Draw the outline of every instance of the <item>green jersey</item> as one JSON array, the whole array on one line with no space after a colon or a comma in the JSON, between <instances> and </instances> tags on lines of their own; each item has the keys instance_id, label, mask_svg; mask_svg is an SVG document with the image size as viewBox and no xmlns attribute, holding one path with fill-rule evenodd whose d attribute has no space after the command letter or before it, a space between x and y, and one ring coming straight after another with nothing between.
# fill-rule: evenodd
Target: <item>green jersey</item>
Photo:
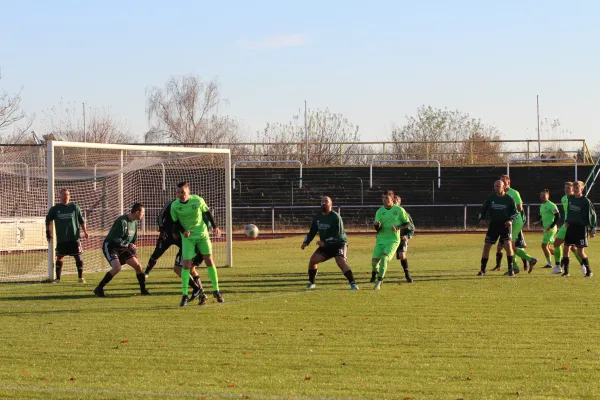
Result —
<instances>
[{"instance_id":1,"label":"green jersey","mask_svg":"<svg viewBox=\"0 0 600 400\"><path fill-rule=\"evenodd\" d=\"M568 217L566 220L570 226L589 226L592 228L592 232L595 233L596 229L597 219L593 205L589 199L584 196L580 197L570 196L568 202Z\"/></svg>"},{"instance_id":2,"label":"green jersey","mask_svg":"<svg viewBox=\"0 0 600 400\"><path fill-rule=\"evenodd\" d=\"M488 198L483 204L478 218L481 222L489 211L490 216L490 224L494 224L505 223L510 220L514 222L517 218L518 213L517 211L515 202L511 196L507 195L500 196L494 193L488 197Z\"/></svg>"},{"instance_id":3,"label":"green jersey","mask_svg":"<svg viewBox=\"0 0 600 400\"><path fill-rule=\"evenodd\" d=\"M408 218L409 225L405 228L402 228L400 232L400 236L407 236L408 239L410 239L414 236L415 228L414 223L411 216L407 213L406 214Z\"/></svg>"},{"instance_id":4,"label":"green jersey","mask_svg":"<svg viewBox=\"0 0 600 400\"><path fill-rule=\"evenodd\" d=\"M548 229L552 229L557 223L560 217L560 214L557 206L553 202L549 200L541 204L540 209L540 217L544 230Z\"/></svg>"},{"instance_id":5,"label":"green jersey","mask_svg":"<svg viewBox=\"0 0 600 400\"><path fill-rule=\"evenodd\" d=\"M85 224L80 208L74 203L65 204L57 204L49 209L45 221L48 226L53 220L56 233L56 238L58 243L73 242L79 242L80 238L80 226Z\"/></svg>"},{"instance_id":6,"label":"green jersey","mask_svg":"<svg viewBox=\"0 0 600 400\"><path fill-rule=\"evenodd\" d=\"M516 206L522 205L523 203L522 199L519 192L512 188L509 188L506 192L507 195L511 197L514 201ZM521 219L524 223L525 218L524 220L523 216L524 217L521 212L519 212L517 218L517 220Z\"/></svg>"},{"instance_id":7,"label":"green jersey","mask_svg":"<svg viewBox=\"0 0 600 400\"><path fill-rule=\"evenodd\" d=\"M207 212L209 209L203 198L197 195L191 195L189 199L185 202L182 202L178 199L173 202L170 209L170 212L173 222L179 222L183 228L183 231L189 231L191 237L208 236L208 229L203 217L203 213Z\"/></svg>"},{"instance_id":8,"label":"green jersey","mask_svg":"<svg viewBox=\"0 0 600 400\"><path fill-rule=\"evenodd\" d=\"M566 221L568 213L568 202L569 198L573 195L564 195L561 199L562 207L563 205L564 220Z\"/></svg>"},{"instance_id":9,"label":"green jersey","mask_svg":"<svg viewBox=\"0 0 600 400\"><path fill-rule=\"evenodd\" d=\"M347 244L348 240L344 230L343 222L341 217L338 213L331 211L326 215L320 213L316 215L312 222L310 230L304 241L305 244L309 244L314 238L317 233L319 234L320 240L324 242L326 247Z\"/></svg>"},{"instance_id":10,"label":"green jersey","mask_svg":"<svg viewBox=\"0 0 600 400\"><path fill-rule=\"evenodd\" d=\"M400 229L395 230L394 232L393 227L399 228L402 225L410 222L408 215L404 209L398 205L394 205L389 209L384 206L377 210L375 218L375 222L381 222L381 227L377 234L377 243L396 242L400 242Z\"/></svg>"},{"instance_id":11,"label":"green jersey","mask_svg":"<svg viewBox=\"0 0 600 400\"><path fill-rule=\"evenodd\" d=\"M114 222L108 234L103 241L121 247L126 247L130 244L135 244L137 237L137 221L132 221L129 219L127 213L117 218Z\"/></svg>"}]
</instances>

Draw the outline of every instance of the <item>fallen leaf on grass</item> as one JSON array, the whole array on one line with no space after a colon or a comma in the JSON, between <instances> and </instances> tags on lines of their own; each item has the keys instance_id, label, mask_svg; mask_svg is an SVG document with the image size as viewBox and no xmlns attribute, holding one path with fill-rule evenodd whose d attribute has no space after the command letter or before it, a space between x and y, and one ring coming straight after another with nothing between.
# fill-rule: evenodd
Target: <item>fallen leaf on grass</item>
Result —
<instances>
[{"instance_id":1,"label":"fallen leaf on grass","mask_svg":"<svg viewBox=\"0 0 600 400\"><path fill-rule=\"evenodd\" d=\"M367 385L363 383L361 385L362 387L366 387Z\"/></svg>"},{"instance_id":2,"label":"fallen leaf on grass","mask_svg":"<svg viewBox=\"0 0 600 400\"><path fill-rule=\"evenodd\" d=\"M232 388L235 388L236 386L236 384L234 383L230 383L228 386Z\"/></svg>"},{"instance_id":3,"label":"fallen leaf on grass","mask_svg":"<svg viewBox=\"0 0 600 400\"><path fill-rule=\"evenodd\" d=\"M50 325L54 324L51 322L46 323L49 325Z\"/></svg>"},{"instance_id":4,"label":"fallen leaf on grass","mask_svg":"<svg viewBox=\"0 0 600 400\"><path fill-rule=\"evenodd\" d=\"M21 375L29 375L29 372L27 371L23 371L22 370Z\"/></svg>"},{"instance_id":5,"label":"fallen leaf on grass","mask_svg":"<svg viewBox=\"0 0 600 400\"><path fill-rule=\"evenodd\" d=\"M469 381L473 379L471 377L467 377L467 378L465 379Z\"/></svg>"},{"instance_id":6,"label":"fallen leaf on grass","mask_svg":"<svg viewBox=\"0 0 600 400\"><path fill-rule=\"evenodd\" d=\"M164 348L166 346L164 344L160 344L159 346L160 348Z\"/></svg>"},{"instance_id":7,"label":"fallen leaf on grass","mask_svg":"<svg viewBox=\"0 0 600 400\"><path fill-rule=\"evenodd\" d=\"M251 352L243 352L244 355L250 355L253 353Z\"/></svg>"},{"instance_id":8,"label":"fallen leaf on grass","mask_svg":"<svg viewBox=\"0 0 600 400\"><path fill-rule=\"evenodd\" d=\"M307 375L304 377L305 382L306 381L308 381L312 379L312 377Z\"/></svg>"},{"instance_id":9,"label":"fallen leaf on grass","mask_svg":"<svg viewBox=\"0 0 600 400\"><path fill-rule=\"evenodd\" d=\"M393 358L399 359L402 357L400 356L397 355L393 356Z\"/></svg>"},{"instance_id":10,"label":"fallen leaf on grass","mask_svg":"<svg viewBox=\"0 0 600 400\"><path fill-rule=\"evenodd\" d=\"M183 358L185 360L183 361L188 361L189 360L189 356L188 358L187 356Z\"/></svg>"},{"instance_id":11,"label":"fallen leaf on grass","mask_svg":"<svg viewBox=\"0 0 600 400\"><path fill-rule=\"evenodd\" d=\"M35 349L36 350L40 350L40 347L36 346Z\"/></svg>"},{"instance_id":12,"label":"fallen leaf on grass","mask_svg":"<svg viewBox=\"0 0 600 400\"><path fill-rule=\"evenodd\" d=\"M121 343L127 343L130 341L128 339L124 339L119 342Z\"/></svg>"},{"instance_id":13,"label":"fallen leaf on grass","mask_svg":"<svg viewBox=\"0 0 600 400\"><path fill-rule=\"evenodd\" d=\"M562 370L568 370L568 366L564 365L566 366L562 366Z\"/></svg>"},{"instance_id":14,"label":"fallen leaf on grass","mask_svg":"<svg viewBox=\"0 0 600 400\"><path fill-rule=\"evenodd\" d=\"M70 379L71 381L75 381L78 380L74 377L71 377Z\"/></svg>"},{"instance_id":15,"label":"fallen leaf on grass","mask_svg":"<svg viewBox=\"0 0 600 400\"><path fill-rule=\"evenodd\" d=\"M243 399L249 399L250 397L246 395L242 394L241 397Z\"/></svg>"}]
</instances>

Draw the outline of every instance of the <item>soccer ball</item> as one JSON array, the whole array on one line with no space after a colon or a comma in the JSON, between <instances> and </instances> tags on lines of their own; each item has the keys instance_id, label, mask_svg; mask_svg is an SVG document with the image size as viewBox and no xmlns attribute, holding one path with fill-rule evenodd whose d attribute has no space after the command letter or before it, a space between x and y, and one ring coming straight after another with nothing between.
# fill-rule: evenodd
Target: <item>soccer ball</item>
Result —
<instances>
[{"instance_id":1,"label":"soccer ball","mask_svg":"<svg viewBox=\"0 0 600 400\"><path fill-rule=\"evenodd\" d=\"M249 238L253 238L253 239L257 238L259 231L257 227L253 224L246 224L244 228L244 234Z\"/></svg>"}]
</instances>

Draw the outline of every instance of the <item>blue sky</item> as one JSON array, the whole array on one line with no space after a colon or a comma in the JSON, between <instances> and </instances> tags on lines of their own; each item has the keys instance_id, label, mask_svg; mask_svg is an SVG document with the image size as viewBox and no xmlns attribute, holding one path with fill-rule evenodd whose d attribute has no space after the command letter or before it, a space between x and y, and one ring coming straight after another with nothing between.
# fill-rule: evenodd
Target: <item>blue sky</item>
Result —
<instances>
[{"instance_id":1,"label":"blue sky","mask_svg":"<svg viewBox=\"0 0 600 400\"><path fill-rule=\"evenodd\" d=\"M145 112L145 89L164 85L171 75L197 74L207 80L217 78L228 104L222 111L239 120L249 133L263 128L267 122L289 122L307 100L309 108L326 108L342 113L360 128L363 140L386 140L392 127L401 123L422 104L461 110L498 127L506 139L536 138L536 95L540 96L541 117L559 119L572 138L585 138L594 145L600 141L600 119L596 117L600 96L600 1L418 1L213 1L65 1L0 0L3 17L0 26L0 47L1 87L10 93L23 85L23 108L38 115L36 130L43 131L43 110L66 103L108 108L135 133L141 134L148 129Z\"/></svg>"}]
</instances>

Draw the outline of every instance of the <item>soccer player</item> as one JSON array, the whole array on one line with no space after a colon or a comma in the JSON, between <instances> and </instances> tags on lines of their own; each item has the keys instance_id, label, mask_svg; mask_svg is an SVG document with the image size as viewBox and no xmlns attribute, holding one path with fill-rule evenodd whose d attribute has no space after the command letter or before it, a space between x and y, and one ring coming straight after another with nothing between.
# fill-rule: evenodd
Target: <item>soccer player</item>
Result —
<instances>
[{"instance_id":1,"label":"soccer player","mask_svg":"<svg viewBox=\"0 0 600 400\"><path fill-rule=\"evenodd\" d=\"M78 283L86 283L83 274L83 269L84 263L81 256L83 251L80 241L81 231L86 239L89 237L87 231L80 207L74 203L70 203L70 193L68 189L64 188L59 191L60 203L50 208L45 219L47 240L51 241L53 237L52 221L54 223L57 238L55 267L56 275L55 282L60 282L63 263L65 256L73 256L75 261L78 275Z\"/></svg>"},{"instance_id":2,"label":"soccer player","mask_svg":"<svg viewBox=\"0 0 600 400\"><path fill-rule=\"evenodd\" d=\"M525 221L523 203L519 192L511 187L511 181L509 175L503 175L499 178L504 182L506 194L510 196L515 202L518 212L516 220L512 223L512 245L514 254L525 260L529 263L529 271L537 264L537 259L526 253L523 249L516 246L516 242L520 232L522 235L522 229ZM513 257L513 268L516 267L516 262Z\"/></svg>"},{"instance_id":3,"label":"soccer player","mask_svg":"<svg viewBox=\"0 0 600 400\"><path fill-rule=\"evenodd\" d=\"M589 261L584 250L588 245L588 231L590 237L593 238L596 232L597 218L592 202L582 194L585 186L584 182L578 181L574 183L574 195L568 199L568 215L565 224L567 226L564 243L564 256L563 261L564 271L563 276L569 277L569 247L576 247L583 264L582 272L586 278L594 276L589 265Z\"/></svg>"},{"instance_id":4,"label":"soccer player","mask_svg":"<svg viewBox=\"0 0 600 400\"><path fill-rule=\"evenodd\" d=\"M498 242L496 256L496 266L491 271L501 271L501 264L503 256L502 252L504 248L504 242L501 238ZM524 249L528 246L527 245L523 235L522 231L519 233L515 242L515 248ZM513 256L513 269L516 274L520 273L520 269L519 269L515 259ZM527 261L526 259L522 259L524 270L526 271L528 270ZM505 275L509 274L507 272Z\"/></svg>"},{"instance_id":5,"label":"soccer player","mask_svg":"<svg viewBox=\"0 0 600 400\"><path fill-rule=\"evenodd\" d=\"M480 224L485 224L485 216L489 211L490 217L490 221L482 253L481 266L478 276L484 276L486 273L486 268L490 251L492 247L498 239L503 240L505 250L507 255L508 271L508 276L514 276L513 263L513 252L511 243L512 239L512 226L517 217L518 213L515 202L505 191L504 181L499 180L494 182L494 189L495 193L489 196L482 206L481 211L478 217Z\"/></svg>"},{"instance_id":6,"label":"soccer player","mask_svg":"<svg viewBox=\"0 0 600 400\"><path fill-rule=\"evenodd\" d=\"M301 246L302 251L306 248L318 232L320 240L316 243L318 247L310 258L308 268L309 283L306 288L312 289L316 288L315 279L318 272L318 264L334 258L337 264L349 282L351 290L358 290L359 288L356 283L352 271L347 263L348 240L344 230L343 222L341 216L332 210L332 201L330 197L324 196L321 201L321 212L316 215L313 220L309 231Z\"/></svg>"},{"instance_id":7,"label":"soccer player","mask_svg":"<svg viewBox=\"0 0 600 400\"><path fill-rule=\"evenodd\" d=\"M121 271L123 264L127 264L135 270L140 289L141 295L151 295L145 286L145 277L140 263L137 258L135 245L137 238L138 223L144 216L145 211L144 206L140 203L134 203L131 208L129 213L119 216L114 222L110 230L104 240L102 248L105 257L111 266L111 270L109 270L99 284L94 290L94 294L99 297L105 297L104 288L113 278L117 274Z\"/></svg>"},{"instance_id":8,"label":"soccer player","mask_svg":"<svg viewBox=\"0 0 600 400\"><path fill-rule=\"evenodd\" d=\"M549 189L543 189L540 194L540 199L542 203L540 207L540 213L538 219L532 223L535 225L542 223L543 230L543 237L541 246L547 262L546 268L552 268L551 254L554 254L554 250L549 246L554 243L557 231L557 224L560 218L560 214L558 208L553 202L549 200L550 194Z\"/></svg>"},{"instance_id":9,"label":"soccer player","mask_svg":"<svg viewBox=\"0 0 600 400\"><path fill-rule=\"evenodd\" d=\"M551 274L560 274L563 272L562 267L563 252L562 245L564 242L567 226L565 224L559 229L554 242L554 251L555 267L552 269ZM573 189L574 185L573 182L566 182L564 186L564 191L565 195L561 198L561 203L563 207L564 221L566 221L568 214L568 199L573 196ZM577 259L583 271L585 270L585 266L575 247L571 247L571 250Z\"/></svg>"},{"instance_id":10,"label":"soccer player","mask_svg":"<svg viewBox=\"0 0 600 400\"><path fill-rule=\"evenodd\" d=\"M188 182L182 182L177 185L176 194L177 198L171 205L170 213L172 219L182 234L182 244L183 268L181 272L182 282L182 299L180 303L181 307L186 306L188 301L188 288L193 260L196 255L196 249L198 249L202 255L207 266L207 271L213 287L213 295L219 303L223 303L224 301L219 288L218 275L212 256L212 247L208 231L207 226L203 219L204 213L214 229L216 236L220 238L221 232L215 222L207 204L201 196L190 194L190 186Z\"/></svg>"},{"instance_id":11,"label":"soccer player","mask_svg":"<svg viewBox=\"0 0 600 400\"><path fill-rule=\"evenodd\" d=\"M409 273L407 256L408 242L414 235L415 227L412 219L410 215L406 212L409 222L408 228L401 229L400 235L401 239L400 244L396 252L396 257L401 263L405 276L406 281L409 283L413 283L413 280ZM401 197L397 195L395 197L395 204L400 207L404 210L401 206ZM372 272L372 282L374 282L376 277L376 273Z\"/></svg>"},{"instance_id":12,"label":"soccer player","mask_svg":"<svg viewBox=\"0 0 600 400\"><path fill-rule=\"evenodd\" d=\"M149 260L144 273L147 279L149 274L159 259L172 245L176 245L179 249L175 259L173 270L181 279L182 261L182 243L181 236L178 229L174 233L174 228L175 224L171 217L170 211L173 201L169 201L163 208L157 217L157 221L159 229L159 236L154 250ZM207 300L206 296L203 291L202 284L200 280L199 275L196 269L202 262L203 258L201 254L197 254L194 258L192 263L192 267L190 271L191 277L189 284L192 289L190 300L191 301L199 297L203 305ZM209 222L205 219L205 223Z\"/></svg>"},{"instance_id":13,"label":"soccer player","mask_svg":"<svg viewBox=\"0 0 600 400\"><path fill-rule=\"evenodd\" d=\"M401 229L407 228L409 224L409 219L404 209L394 204L394 193L391 189L382 193L383 206L377 210L374 223L374 227L377 232L377 236L375 245L372 256L372 271L377 271L377 280L373 290L380 290L385 276L390 258L396 251L401 242L400 233Z\"/></svg>"}]
</instances>

